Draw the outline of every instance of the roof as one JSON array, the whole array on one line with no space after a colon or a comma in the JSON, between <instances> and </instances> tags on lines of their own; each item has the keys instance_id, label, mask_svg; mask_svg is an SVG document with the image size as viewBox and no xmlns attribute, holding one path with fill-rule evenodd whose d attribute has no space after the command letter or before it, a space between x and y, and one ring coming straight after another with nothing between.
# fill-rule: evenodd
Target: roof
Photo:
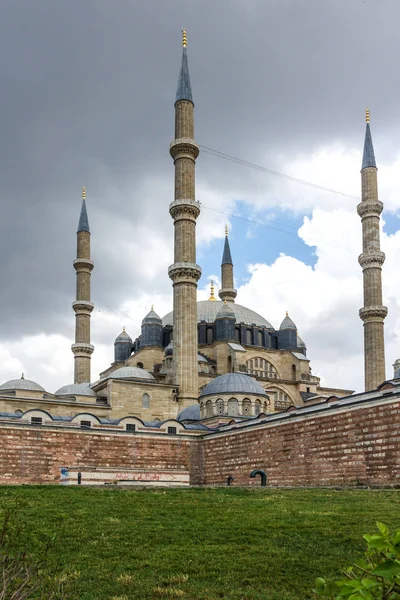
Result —
<instances>
[{"instance_id":1,"label":"roof","mask_svg":"<svg viewBox=\"0 0 400 600\"><path fill-rule=\"evenodd\" d=\"M85 231L90 233L89 223L88 218L85 199L82 199L82 204L80 216L78 226L77 233Z\"/></svg>"},{"instance_id":2,"label":"roof","mask_svg":"<svg viewBox=\"0 0 400 600\"><path fill-rule=\"evenodd\" d=\"M226 234L225 238L223 254L222 261L221 265L228 264L233 265L228 237Z\"/></svg>"},{"instance_id":3,"label":"roof","mask_svg":"<svg viewBox=\"0 0 400 600\"><path fill-rule=\"evenodd\" d=\"M123 330L116 338L114 343L123 342L127 342L132 343L132 339L126 331L124 327Z\"/></svg>"},{"instance_id":4,"label":"roof","mask_svg":"<svg viewBox=\"0 0 400 600\"><path fill-rule=\"evenodd\" d=\"M177 419L178 421L189 420L199 420L200 418L200 406L197 402L197 404L192 405L184 409L178 414Z\"/></svg>"},{"instance_id":5,"label":"roof","mask_svg":"<svg viewBox=\"0 0 400 600\"><path fill-rule=\"evenodd\" d=\"M183 100L190 100L193 104L193 99L192 95L190 77L188 65L187 54L186 47L183 47L181 66L179 77L177 90L176 97L176 101Z\"/></svg>"},{"instance_id":6,"label":"roof","mask_svg":"<svg viewBox=\"0 0 400 600\"><path fill-rule=\"evenodd\" d=\"M62 387L54 393L56 395L79 395L96 397L96 393L91 389L89 381L82 383L77 383L66 385Z\"/></svg>"},{"instance_id":7,"label":"roof","mask_svg":"<svg viewBox=\"0 0 400 600\"><path fill-rule=\"evenodd\" d=\"M245 347L244 349L242 345L235 342L228 342L228 346L233 350L239 352L246 352Z\"/></svg>"},{"instance_id":8,"label":"roof","mask_svg":"<svg viewBox=\"0 0 400 600\"><path fill-rule=\"evenodd\" d=\"M286 315L282 322L280 326L280 330L289 329L297 329L296 325L295 324L288 314L286 314Z\"/></svg>"},{"instance_id":9,"label":"roof","mask_svg":"<svg viewBox=\"0 0 400 600\"><path fill-rule=\"evenodd\" d=\"M266 396L267 394L261 385L253 378L248 375L240 373L229 373L215 378L203 388L200 395L201 397L209 395L217 395L226 393L239 394L254 394L259 396L261 395Z\"/></svg>"},{"instance_id":10,"label":"roof","mask_svg":"<svg viewBox=\"0 0 400 600\"><path fill-rule=\"evenodd\" d=\"M160 316L151 308L149 312L144 318L142 322L142 324L154 323L161 324L162 320Z\"/></svg>"},{"instance_id":11,"label":"roof","mask_svg":"<svg viewBox=\"0 0 400 600\"><path fill-rule=\"evenodd\" d=\"M4 383L0 386L0 390L19 390L34 391L38 391L45 392L44 388L37 383L22 377L19 379L10 380Z\"/></svg>"},{"instance_id":12,"label":"roof","mask_svg":"<svg viewBox=\"0 0 400 600\"><path fill-rule=\"evenodd\" d=\"M298 334L297 339L297 347L300 348L306 348L305 342L302 339Z\"/></svg>"},{"instance_id":13,"label":"roof","mask_svg":"<svg viewBox=\"0 0 400 600\"><path fill-rule=\"evenodd\" d=\"M310 362L308 358L301 353L296 352L292 352L292 355L296 357L297 359L306 361Z\"/></svg>"},{"instance_id":14,"label":"roof","mask_svg":"<svg viewBox=\"0 0 400 600\"><path fill-rule=\"evenodd\" d=\"M368 167L372 167L376 168L376 164L372 139L370 125L367 121L366 128L364 146L362 166L362 170Z\"/></svg>"},{"instance_id":15,"label":"roof","mask_svg":"<svg viewBox=\"0 0 400 600\"><path fill-rule=\"evenodd\" d=\"M265 327L269 329L273 329L273 327L264 317L253 311L236 303L229 303L235 315L236 323L243 323L249 325L256 325L261 327ZM208 323L214 322L220 309L224 303L221 301L216 300L212 301L207 300L197 302L197 320L199 324L202 320ZM163 326L169 325L173 326L173 311L162 317Z\"/></svg>"},{"instance_id":16,"label":"roof","mask_svg":"<svg viewBox=\"0 0 400 600\"><path fill-rule=\"evenodd\" d=\"M235 318L235 315L231 305L226 302L224 302L222 306L218 312L216 316L216 318L220 319L221 318Z\"/></svg>"},{"instance_id":17,"label":"roof","mask_svg":"<svg viewBox=\"0 0 400 600\"><path fill-rule=\"evenodd\" d=\"M126 366L115 370L108 374L105 379L118 379L122 378L127 379L131 378L134 379L143 379L151 381L156 381L152 374L145 370L137 367L131 366Z\"/></svg>"}]
</instances>

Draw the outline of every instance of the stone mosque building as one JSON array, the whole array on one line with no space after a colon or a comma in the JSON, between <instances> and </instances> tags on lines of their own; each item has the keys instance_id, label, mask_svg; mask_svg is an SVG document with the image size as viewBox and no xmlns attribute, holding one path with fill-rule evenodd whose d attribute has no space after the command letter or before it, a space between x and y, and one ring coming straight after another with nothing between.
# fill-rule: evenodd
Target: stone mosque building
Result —
<instances>
[{"instance_id":1,"label":"stone mosque building","mask_svg":"<svg viewBox=\"0 0 400 600\"><path fill-rule=\"evenodd\" d=\"M175 193L169 208L174 227L174 263L167 269L173 288L173 310L162 318L153 309L143 318L140 336L133 340L124 329L114 341L114 362L94 379L91 373L91 316L94 306L91 297L91 278L93 267L90 244L91 236L84 188L77 234L77 256L72 265L76 271L75 340L72 346L75 366L74 381L51 393L35 382L22 378L0 384L0 416L2 420L18 420L38 424L53 422L88 427L111 424L133 432L138 424L155 428L165 426L167 433L175 433L179 423L190 431L246 421L295 408L325 403L331 398L350 396L353 391L320 386L320 379L312 374L306 346L288 312L278 328L250 308L236 303L234 264L227 229L221 255L221 288L217 296L212 284L209 300L197 302L197 283L201 275L201 268L196 262L196 222L200 215L200 204L195 198L195 167L200 148L194 138L194 108L188 64L185 32L183 32L183 49L175 105L175 136L170 146L175 172ZM383 321L388 310L382 305L381 271L385 256L380 250L379 225L383 204L378 200L376 164L367 112L367 120L362 170L362 200L357 209L362 221L363 247L359 260L364 276L364 306L359 313L364 323L365 353L365 390L374 390L385 381Z\"/></svg>"}]
</instances>

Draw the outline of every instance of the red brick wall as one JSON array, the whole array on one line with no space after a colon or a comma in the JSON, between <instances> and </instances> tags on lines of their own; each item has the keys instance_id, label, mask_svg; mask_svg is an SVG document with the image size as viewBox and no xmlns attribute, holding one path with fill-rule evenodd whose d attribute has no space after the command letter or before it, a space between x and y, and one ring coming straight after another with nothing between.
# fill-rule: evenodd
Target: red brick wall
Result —
<instances>
[{"instance_id":1,"label":"red brick wall","mask_svg":"<svg viewBox=\"0 0 400 600\"><path fill-rule=\"evenodd\" d=\"M347 409L347 412L320 416L311 415L294 422L283 422L275 426L265 425L258 428L249 427L238 432L206 438L202 445L204 469L203 484L226 484L226 478L230 475L235 477L234 485L260 485L260 478L250 479L249 474L255 467L266 471L269 484L282 486L287 485L294 486L353 485L359 483L382 485L400 483L400 402L381 405Z\"/></svg>"},{"instance_id":2,"label":"red brick wall","mask_svg":"<svg viewBox=\"0 0 400 600\"><path fill-rule=\"evenodd\" d=\"M225 485L228 474L235 477L234 485L260 485L259 478L255 481L249 478L250 471L256 468L266 470L270 485L352 485L360 483L382 485L400 483L400 402L388 402L379 406L349 407L346 412L327 412L322 416L310 415L280 422L268 423L200 438L186 439L176 437L124 435L114 433L37 427L0 426L0 483L59 483L61 466L154 469L186 469L190 471L192 484Z\"/></svg>"},{"instance_id":3,"label":"red brick wall","mask_svg":"<svg viewBox=\"0 0 400 600\"><path fill-rule=\"evenodd\" d=\"M60 479L60 467L64 466L133 468L154 469L184 469L192 471L196 475L197 452L193 445L197 446L197 439L188 440L158 436L153 438L136 435L119 435L111 433L98 433L90 431L69 431L65 429L54 429L37 427L13 427L9 426L0 428L0 484L47 483L58 483Z\"/></svg>"}]
</instances>

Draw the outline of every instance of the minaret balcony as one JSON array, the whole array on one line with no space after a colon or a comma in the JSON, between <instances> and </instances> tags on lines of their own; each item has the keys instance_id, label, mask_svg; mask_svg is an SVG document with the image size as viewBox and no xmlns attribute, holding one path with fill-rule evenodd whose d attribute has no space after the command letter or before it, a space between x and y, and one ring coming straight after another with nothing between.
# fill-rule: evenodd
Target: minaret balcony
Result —
<instances>
[{"instance_id":1,"label":"minaret balcony","mask_svg":"<svg viewBox=\"0 0 400 600\"><path fill-rule=\"evenodd\" d=\"M359 310L359 314L360 318L364 323L366 322L370 323L371 322L383 322L383 321L387 315L388 311L387 306L370 306L364 307Z\"/></svg>"},{"instance_id":2,"label":"minaret balcony","mask_svg":"<svg viewBox=\"0 0 400 600\"><path fill-rule=\"evenodd\" d=\"M357 207L357 211L362 220L363 219L369 217L379 217L383 210L383 203L377 199L372 201L363 201L359 203Z\"/></svg>"},{"instance_id":3,"label":"minaret balcony","mask_svg":"<svg viewBox=\"0 0 400 600\"><path fill-rule=\"evenodd\" d=\"M72 303L72 307L76 314L86 314L84 315L90 314L93 310L94 309L94 305L91 301L83 300L77 300Z\"/></svg>"},{"instance_id":4,"label":"minaret balcony","mask_svg":"<svg viewBox=\"0 0 400 600\"><path fill-rule=\"evenodd\" d=\"M74 355L80 357L85 357L89 356L93 353L94 349L94 346L90 344L80 343L75 343L71 345L71 349Z\"/></svg>"},{"instance_id":5,"label":"minaret balcony","mask_svg":"<svg viewBox=\"0 0 400 600\"><path fill-rule=\"evenodd\" d=\"M170 203L169 210L171 217L176 220L190 220L195 221L200 213L200 204L198 201L191 199L177 199Z\"/></svg>"},{"instance_id":6,"label":"minaret balcony","mask_svg":"<svg viewBox=\"0 0 400 600\"><path fill-rule=\"evenodd\" d=\"M91 259L79 258L78 258L73 261L73 265L76 271L86 271L90 273L94 267L94 263Z\"/></svg>"},{"instance_id":7,"label":"minaret balcony","mask_svg":"<svg viewBox=\"0 0 400 600\"><path fill-rule=\"evenodd\" d=\"M371 253L363 253L359 255L358 260L359 264L363 269L374 268L381 268L384 263L385 259L385 253L378 250Z\"/></svg>"},{"instance_id":8,"label":"minaret balcony","mask_svg":"<svg viewBox=\"0 0 400 600\"><path fill-rule=\"evenodd\" d=\"M195 160L198 156L200 151L199 146L193 139L189 138L178 138L171 142L170 147L170 151L171 157L175 160L178 158L189 158Z\"/></svg>"},{"instance_id":9,"label":"minaret balcony","mask_svg":"<svg viewBox=\"0 0 400 600\"><path fill-rule=\"evenodd\" d=\"M192 283L196 284L199 279L200 279L202 271L200 266L194 263L184 262L178 262L171 265L168 269L168 274L170 278L174 283Z\"/></svg>"}]
</instances>

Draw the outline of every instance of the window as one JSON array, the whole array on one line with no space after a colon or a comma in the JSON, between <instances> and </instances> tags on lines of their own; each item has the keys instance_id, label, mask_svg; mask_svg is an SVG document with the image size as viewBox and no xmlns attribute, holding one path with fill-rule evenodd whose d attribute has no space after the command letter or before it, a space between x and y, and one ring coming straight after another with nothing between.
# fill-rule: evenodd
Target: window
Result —
<instances>
[{"instance_id":1,"label":"window","mask_svg":"<svg viewBox=\"0 0 400 600\"><path fill-rule=\"evenodd\" d=\"M244 399L242 403L242 414L245 416L250 416L252 415L252 411L251 402L249 399Z\"/></svg>"},{"instance_id":2,"label":"window","mask_svg":"<svg viewBox=\"0 0 400 600\"><path fill-rule=\"evenodd\" d=\"M206 403L206 417L212 417L213 415L213 406L211 400L208 400Z\"/></svg>"},{"instance_id":3,"label":"window","mask_svg":"<svg viewBox=\"0 0 400 600\"><path fill-rule=\"evenodd\" d=\"M170 434L175 435L177 432L177 428L172 426L169 426L168 429L168 434Z\"/></svg>"},{"instance_id":4,"label":"window","mask_svg":"<svg viewBox=\"0 0 400 600\"><path fill-rule=\"evenodd\" d=\"M146 393L144 393L142 397L142 408L149 409L150 407L150 396Z\"/></svg>"},{"instance_id":5,"label":"window","mask_svg":"<svg viewBox=\"0 0 400 600\"><path fill-rule=\"evenodd\" d=\"M246 361L248 372L253 374L260 378L274 378L274 379L278 378L278 373L274 366L268 361L263 358L256 358Z\"/></svg>"},{"instance_id":6,"label":"window","mask_svg":"<svg viewBox=\"0 0 400 600\"><path fill-rule=\"evenodd\" d=\"M138 368L143 369L144 367L143 363L142 362L138 362L137 365Z\"/></svg>"},{"instance_id":7,"label":"window","mask_svg":"<svg viewBox=\"0 0 400 600\"><path fill-rule=\"evenodd\" d=\"M31 424L40 425L44 422L43 421L42 417L33 417L35 416L31 417Z\"/></svg>"},{"instance_id":8,"label":"window","mask_svg":"<svg viewBox=\"0 0 400 600\"><path fill-rule=\"evenodd\" d=\"M247 330L246 333L246 344L248 345L252 345L252 332L251 330Z\"/></svg>"},{"instance_id":9,"label":"window","mask_svg":"<svg viewBox=\"0 0 400 600\"><path fill-rule=\"evenodd\" d=\"M216 409L217 415L224 415L225 412L224 407L224 400L222 399L218 399L216 403Z\"/></svg>"},{"instance_id":10,"label":"window","mask_svg":"<svg viewBox=\"0 0 400 600\"><path fill-rule=\"evenodd\" d=\"M126 431L133 432L136 430L136 425L131 423L127 423L126 426Z\"/></svg>"},{"instance_id":11,"label":"window","mask_svg":"<svg viewBox=\"0 0 400 600\"><path fill-rule=\"evenodd\" d=\"M261 412L261 402L258 400L256 400L255 403L255 416L258 416Z\"/></svg>"},{"instance_id":12,"label":"window","mask_svg":"<svg viewBox=\"0 0 400 600\"><path fill-rule=\"evenodd\" d=\"M83 428L90 428L92 424L91 421L87 420L81 420L80 422L80 426Z\"/></svg>"},{"instance_id":13,"label":"window","mask_svg":"<svg viewBox=\"0 0 400 600\"><path fill-rule=\"evenodd\" d=\"M239 407L238 400L235 398L230 398L228 401L228 415L231 416L238 416L239 412Z\"/></svg>"},{"instance_id":14,"label":"window","mask_svg":"<svg viewBox=\"0 0 400 600\"><path fill-rule=\"evenodd\" d=\"M310 387L307 387L306 390L307 393L310 393Z\"/></svg>"},{"instance_id":15,"label":"window","mask_svg":"<svg viewBox=\"0 0 400 600\"><path fill-rule=\"evenodd\" d=\"M258 344L259 346L263 346L263 335L261 331L259 331L258 334Z\"/></svg>"},{"instance_id":16,"label":"window","mask_svg":"<svg viewBox=\"0 0 400 600\"><path fill-rule=\"evenodd\" d=\"M296 381L297 377L296 369L296 365L292 365L292 380L295 381Z\"/></svg>"},{"instance_id":17,"label":"window","mask_svg":"<svg viewBox=\"0 0 400 600\"><path fill-rule=\"evenodd\" d=\"M212 344L213 342L213 329L211 328L207 328L206 336L207 340L207 344Z\"/></svg>"}]
</instances>

